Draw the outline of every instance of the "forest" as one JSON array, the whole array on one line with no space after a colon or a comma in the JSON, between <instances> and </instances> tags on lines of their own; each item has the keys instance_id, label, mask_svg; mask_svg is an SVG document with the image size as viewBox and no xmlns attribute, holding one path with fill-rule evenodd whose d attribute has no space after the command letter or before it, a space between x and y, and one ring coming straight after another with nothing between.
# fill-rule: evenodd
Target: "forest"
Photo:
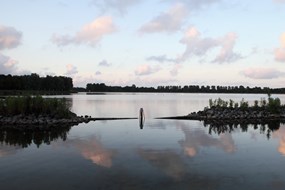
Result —
<instances>
[{"instance_id":1,"label":"forest","mask_svg":"<svg viewBox=\"0 0 285 190\"><path fill-rule=\"evenodd\" d=\"M71 91L73 88L73 83L72 78L68 77L60 76L51 76L47 75L46 77L41 77L37 74L33 73L30 75L23 75L19 76L15 75L0 75L0 90L9 90L38 91Z\"/></svg>"},{"instance_id":2,"label":"forest","mask_svg":"<svg viewBox=\"0 0 285 190\"><path fill-rule=\"evenodd\" d=\"M29 75L0 75L0 91L10 90L25 91L43 91L66 92L127 92L151 92L174 93L251 93L258 94L256 93L269 94L267 93L276 94L285 94L285 88L255 87L233 86L229 86L201 85L203 86L195 85L176 86L174 85L165 86L149 87L138 87L134 84L130 86L109 86L104 83L87 83L86 88L78 87L73 87L73 82L72 78L63 76L52 76L40 77L37 73L33 73Z\"/></svg>"},{"instance_id":3,"label":"forest","mask_svg":"<svg viewBox=\"0 0 285 190\"><path fill-rule=\"evenodd\" d=\"M285 88L275 88L263 87L265 88L257 87L245 87L241 85L239 86L213 86L215 85L209 86L190 85L180 86L158 86L157 88L151 87L136 87L136 85L122 87L120 86L108 86L103 83L88 83L86 86L86 91L89 92L155 92L176 93L253 93L257 94L255 93L269 94L267 93L281 94L285 93Z\"/></svg>"}]
</instances>

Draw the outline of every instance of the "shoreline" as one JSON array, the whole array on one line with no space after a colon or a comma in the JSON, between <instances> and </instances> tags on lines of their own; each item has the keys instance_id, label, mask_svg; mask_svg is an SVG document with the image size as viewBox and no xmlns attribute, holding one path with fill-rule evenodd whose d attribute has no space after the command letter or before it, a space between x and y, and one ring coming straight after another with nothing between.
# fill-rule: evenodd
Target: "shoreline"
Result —
<instances>
[{"instance_id":1,"label":"shoreline","mask_svg":"<svg viewBox=\"0 0 285 190\"><path fill-rule=\"evenodd\" d=\"M117 120L123 120L138 119L135 117L111 117L107 118L103 117L97 117L99 118L88 116L77 116L69 118L53 118L49 116L45 116L41 115L40 116L30 115L17 115L13 116L0 116L0 128L5 127L13 128L22 129L24 130L28 128L31 129L47 129L52 127L61 126L74 126L83 123L89 123L90 121Z\"/></svg>"},{"instance_id":2,"label":"shoreline","mask_svg":"<svg viewBox=\"0 0 285 190\"><path fill-rule=\"evenodd\" d=\"M203 121L207 123L226 124L244 124L246 123L251 124L264 123L268 123L276 121L285 121L285 109L281 109L280 108L279 113L272 113L268 110L264 108L256 108L252 107L244 108L239 108L219 107L214 107L210 108L205 108L203 111L193 112L187 115L181 116L159 117L154 119L163 119L186 120L190 120Z\"/></svg>"}]
</instances>

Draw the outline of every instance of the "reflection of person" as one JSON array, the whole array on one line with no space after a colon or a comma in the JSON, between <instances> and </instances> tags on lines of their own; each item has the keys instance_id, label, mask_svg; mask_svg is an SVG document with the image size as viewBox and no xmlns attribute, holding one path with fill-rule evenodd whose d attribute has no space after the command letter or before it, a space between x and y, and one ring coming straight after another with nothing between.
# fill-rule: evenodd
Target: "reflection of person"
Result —
<instances>
[{"instance_id":1,"label":"reflection of person","mask_svg":"<svg viewBox=\"0 0 285 190\"><path fill-rule=\"evenodd\" d=\"M140 108L139 115L139 120L140 128L143 129L143 128L145 117L144 113L143 108Z\"/></svg>"}]
</instances>

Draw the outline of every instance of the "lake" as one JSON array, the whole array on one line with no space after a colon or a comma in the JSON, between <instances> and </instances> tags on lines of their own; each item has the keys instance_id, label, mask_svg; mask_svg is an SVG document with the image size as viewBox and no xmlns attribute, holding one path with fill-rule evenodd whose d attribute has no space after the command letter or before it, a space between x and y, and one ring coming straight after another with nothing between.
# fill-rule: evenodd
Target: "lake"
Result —
<instances>
[{"instance_id":1,"label":"lake","mask_svg":"<svg viewBox=\"0 0 285 190\"><path fill-rule=\"evenodd\" d=\"M259 100L267 95L253 94L188 94L108 93L96 95L77 94L66 96L55 96L64 97L70 100L72 111L79 115L89 115L93 117L138 117L140 107L144 109L146 119L142 129L138 120L97 121L70 127L62 127L49 131L30 132L7 130L0 130L0 190L16 189L110 189L211 189L285 189L285 177L284 173L285 161L285 125L278 123L273 126L265 125L247 125L225 126L218 127L206 125L199 121L177 120L165 120L155 119L156 117L185 115L191 112L201 110L208 105L208 100L220 97L225 100L232 99L238 103L243 97L252 105L254 100ZM272 95L280 98L282 103L285 103L285 95Z\"/></svg>"}]
</instances>

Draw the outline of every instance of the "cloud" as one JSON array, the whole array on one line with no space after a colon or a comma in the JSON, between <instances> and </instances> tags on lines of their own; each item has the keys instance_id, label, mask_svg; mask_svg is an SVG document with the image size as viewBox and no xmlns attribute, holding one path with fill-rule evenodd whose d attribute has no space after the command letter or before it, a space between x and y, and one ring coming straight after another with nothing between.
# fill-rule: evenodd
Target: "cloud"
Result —
<instances>
[{"instance_id":1,"label":"cloud","mask_svg":"<svg viewBox=\"0 0 285 190\"><path fill-rule=\"evenodd\" d=\"M98 70L95 74L95 75L99 76L97 75L101 75L103 74L99 71Z\"/></svg>"},{"instance_id":2,"label":"cloud","mask_svg":"<svg viewBox=\"0 0 285 190\"><path fill-rule=\"evenodd\" d=\"M108 35L115 32L116 31L116 27L113 22L112 18L107 16L103 16L105 17L100 17L96 19L92 22L82 27L80 31L75 34L74 36L53 34L52 38L52 42L59 46L66 46L72 44L79 45L84 44L92 46L94 46L100 42L104 36Z\"/></svg>"},{"instance_id":3,"label":"cloud","mask_svg":"<svg viewBox=\"0 0 285 190\"><path fill-rule=\"evenodd\" d=\"M256 79L271 79L278 78L285 75L285 73L280 71L273 68L248 68L240 72L243 75L249 78Z\"/></svg>"},{"instance_id":4,"label":"cloud","mask_svg":"<svg viewBox=\"0 0 285 190\"><path fill-rule=\"evenodd\" d=\"M175 59L167 58L167 56L165 55L161 55L159 56L151 56L146 58L147 61L156 61L160 63L169 62L176 62L176 60Z\"/></svg>"},{"instance_id":5,"label":"cloud","mask_svg":"<svg viewBox=\"0 0 285 190\"><path fill-rule=\"evenodd\" d=\"M113 64L107 62L106 60L102 60L101 63L100 61L98 65L104 67L109 67Z\"/></svg>"},{"instance_id":6,"label":"cloud","mask_svg":"<svg viewBox=\"0 0 285 190\"><path fill-rule=\"evenodd\" d=\"M52 76L56 76L56 73L51 71L50 70L48 67L46 67L42 68L42 69L39 73L40 76L48 76L46 75Z\"/></svg>"},{"instance_id":7,"label":"cloud","mask_svg":"<svg viewBox=\"0 0 285 190\"><path fill-rule=\"evenodd\" d=\"M140 76L145 75L149 75L157 72L162 69L158 66L152 66L145 64L143 65L138 66L135 70L135 74Z\"/></svg>"},{"instance_id":8,"label":"cloud","mask_svg":"<svg viewBox=\"0 0 285 190\"><path fill-rule=\"evenodd\" d=\"M186 164L180 156L176 153L169 150L163 150L157 151L159 150L144 149L140 149L139 148L138 153L141 157L147 161L153 166L157 168L163 172L167 175L176 180L181 180L186 173L187 164L186 166Z\"/></svg>"},{"instance_id":9,"label":"cloud","mask_svg":"<svg viewBox=\"0 0 285 190\"><path fill-rule=\"evenodd\" d=\"M171 9L166 12L164 12L159 15L143 25L139 30L140 33L150 33L165 32L172 33L177 31L180 30L188 14L188 12L185 7L184 5L179 3L170 8Z\"/></svg>"},{"instance_id":10,"label":"cloud","mask_svg":"<svg viewBox=\"0 0 285 190\"><path fill-rule=\"evenodd\" d=\"M10 49L18 47L20 45L22 37L22 33L18 31L14 28L12 27L0 26L0 50L5 49Z\"/></svg>"},{"instance_id":11,"label":"cloud","mask_svg":"<svg viewBox=\"0 0 285 190\"><path fill-rule=\"evenodd\" d=\"M176 0L174 1L178 2L176 1L184 3L187 7L188 9L193 10L197 10L203 8L212 4L220 2L222 0Z\"/></svg>"},{"instance_id":12,"label":"cloud","mask_svg":"<svg viewBox=\"0 0 285 190\"><path fill-rule=\"evenodd\" d=\"M219 39L218 38L218 43L221 47L220 51L216 58L212 61L214 62L221 63L227 62L228 63L234 62L238 60L243 58L240 54L233 52L233 50L235 43L237 39L237 34L232 32L225 35L225 36Z\"/></svg>"},{"instance_id":13,"label":"cloud","mask_svg":"<svg viewBox=\"0 0 285 190\"><path fill-rule=\"evenodd\" d=\"M237 39L237 34L232 32L229 33L222 37L216 38L202 38L200 33L197 28L193 27L190 27L185 33L183 38L179 42L186 45L186 49L182 56L178 58L177 62L183 61L192 56L192 55L201 57L206 56L209 51L215 48L220 48L220 50L218 54L211 62L218 63L223 63L228 62L226 63L234 62L238 60L244 58L239 54L235 53L233 50L235 43Z\"/></svg>"},{"instance_id":14,"label":"cloud","mask_svg":"<svg viewBox=\"0 0 285 190\"><path fill-rule=\"evenodd\" d=\"M119 12L120 14L124 14L127 10L128 8L137 4L141 2L143 0L93 0L92 3L93 4L97 7L101 8L102 12L104 12L110 9L112 9Z\"/></svg>"},{"instance_id":15,"label":"cloud","mask_svg":"<svg viewBox=\"0 0 285 190\"><path fill-rule=\"evenodd\" d=\"M19 63L18 62L12 59L11 58L0 53L0 74L12 74L17 72L17 67L15 66Z\"/></svg>"},{"instance_id":16,"label":"cloud","mask_svg":"<svg viewBox=\"0 0 285 190\"><path fill-rule=\"evenodd\" d=\"M278 3L285 3L285 0L273 0L273 2Z\"/></svg>"},{"instance_id":17,"label":"cloud","mask_svg":"<svg viewBox=\"0 0 285 190\"><path fill-rule=\"evenodd\" d=\"M14 28L12 27L0 26L0 50L8 49L12 49L17 47L21 44L22 34L22 33L18 31ZM0 53L0 74L14 74L18 72L17 70L18 70L17 66L18 62L8 56L4 55Z\"/></svg>"},{"instance_id":18,"label":"cloud","mask_svg":"<svg viewBox=\"0 0 285 190\"><path fill-rule=\"evenodd\" d=\"M177 76L179 71L182 67L182 64L175 64L171 70L170 69L170 74L173 76Z\"/></svg>"},{"instance_id":19,"label":"cloud","mask_svg":"<svg viewBox=\"0 0 285 190\"><path fill-rule=\"evenodd\" d=\"M279 62L285 62L285 48L276 48L274 53L275 55L275 60Z\"/></svg>"},{"instance_id":20,"label":"cloud","mask_svg":"<svg viewBox=\"0 0 285 190\"><path fill-rule=\"evenodd\" d=\"M74 75L78 73L77 67L71 64L67 64L69 65L66 65L66 70L67 68L66 75L72 76L70 75Z\"/></svg>"},{"instance_id":21,"label":"cloud","mask_svg":"<svg viewBox=\"0 0 285 190\"><path fill-rule=\"evenodd\" d=\"M114 154L114 151L106 149L101 143L102 142L98 141L94 136L94 138L87 142L77 143L76 145L80 150L84 158L91 160L94 164L104 167L110 168L112 165L112 158Z\"/></svg>"},{"instance_id":22,"label":"cloud","mask_svg":"<svg viewBox=\"0 0 285 190\"><path fill-rule=\"evenodd\" d=\"M73 82L74 86L79 87L86 87L86 84L89 83L94 83L94 81L98 82L99 83L105 82L104 83L107 81L103 81L98 78L97 79L96 73L88 74L84 73L86 74L78 74L74 76L73 77Z\"/></svg>"},{"instance_id":23,"label":"cloud","mask_svg":"<svg viewBox=\"0 0 285 190\"><path fill-rule=\"evenodd\" d=\"M285 130L284 125L280 127L279 130L275 131L274 131L272 136L275 138L279 139L279 141L278 152L282 154L283 155L285 155Z\"/></svg>"},{"instance_id":24,"label":"cloud","mask_svg":"<svg viewBox=\"0 0 285 190\"><path fill-rule=\"evenodd\" d=\"M110 168L112 165L112 160L115 154L115 151L110 149L105 148L100 139L95 136L93 136L86 139L87 140L77 139L67 139L62 145L64 146L73 147L77 149L85 159L92 161L92 163L102 167Z\"/></svg>"},{"instance_id":25,"label":"cloud","mask_svg":"<svg viewBox=\"0 0 285 190\"><path fill-rule=\"evenodd\" d=\"M185 154L189 156L190 157L194 157L199 153L199 149L202 148L215 147L220 149L226 152L227 153L231 153L235 152L236 148L234 141L231 134L229 133L225 133L220 135L219 138L215 138L207 134L203 131L198 131L200 130L194 131L190 131L187 126L181 126L181 130L183 131L185 135L185 139L178 142L183 147Z\"/></svg>"},{"instance_id":26,"label":"cloud","mask_svg":"<svg viewBox=\"0 0 285 190\"><path fill-rule=\"evenodd\" d=\"M278 49L277 47L274 52L275 56L275 60L279 62L285 62L285 33L283 33L280 38L280 41L281 45Z\"/></svg>"},{"instance_id":27,"label":"cloud","mask_svg":"<svg viewBox=\"0 0 285 190\"><path fill-rule=\"evenodd\" d=\"M3 158L4 157L13 155L20 151L21 153L22 147L18 146L19 145L12 146L5 143L1 143L0 146L0 158Z\"/></svg>"}]
</instances>

